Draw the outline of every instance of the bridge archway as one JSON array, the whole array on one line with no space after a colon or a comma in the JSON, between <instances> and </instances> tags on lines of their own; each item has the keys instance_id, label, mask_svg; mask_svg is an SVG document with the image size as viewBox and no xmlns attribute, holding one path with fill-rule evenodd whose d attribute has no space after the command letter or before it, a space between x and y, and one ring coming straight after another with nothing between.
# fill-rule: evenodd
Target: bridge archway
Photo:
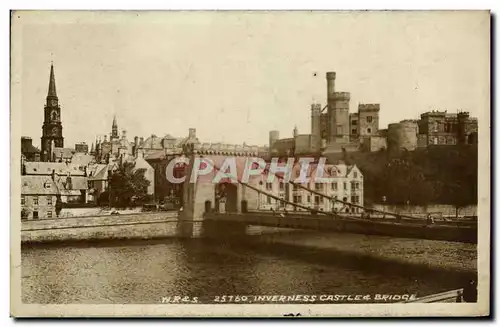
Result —
<instances>
[{"instance_id":1,"label":"bridge archway","mask_svg":"<svg viewBox=\"0 0 500 327\"><path fill-rule=\"evenodd\" d=\"M228 182L229 183L220 183L215 185L215 197L214 201L216 205L216 209L219 208L222 201L225 205L225 212L238 212L238 186L236 183L232 183Z\"/></svg>"}]
</instances>

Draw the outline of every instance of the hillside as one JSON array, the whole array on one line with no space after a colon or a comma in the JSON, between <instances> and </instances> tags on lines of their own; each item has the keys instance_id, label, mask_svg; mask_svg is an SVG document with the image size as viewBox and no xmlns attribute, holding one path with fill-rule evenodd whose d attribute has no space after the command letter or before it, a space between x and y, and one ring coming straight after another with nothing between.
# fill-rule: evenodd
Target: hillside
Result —
<instances>
[{"instance_id":1,"label":"hillside","mask_svg":"<svg viewBox=\"0 0 500 327\"><path fill-rule=\"evenodd\" d=\"M356 152L328 156L328 160L334 163L341 160L349 164L356 164L364 174L364 190L365 202L380 203L384 195L388 204L404 204L408 201L412 204L418 205L431 203L450 204L459 206L477 203L477 170L478 165L477 146L436 146L410 152L406 150L396 154L390 154L386 151L367 153Z\"/></svg>"}]
</instances>

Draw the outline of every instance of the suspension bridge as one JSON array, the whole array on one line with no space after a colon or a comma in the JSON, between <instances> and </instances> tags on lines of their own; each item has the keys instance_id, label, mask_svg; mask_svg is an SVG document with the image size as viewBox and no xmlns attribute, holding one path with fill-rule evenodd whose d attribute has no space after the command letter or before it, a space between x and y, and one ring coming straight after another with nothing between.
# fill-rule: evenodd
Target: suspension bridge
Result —
<instances>
[{"instance_id":1,"label":"suspension bridge","mask_svg":"<svg viewBox=\"0 0 500 327\"><path fill-rule=\"evenodd\" d=\"M470 243L477 243L477 221L435 221L431 223L427 220L401 214L369 208L361 205L341 200L292 181L287 182L295 187L331 203L340 203L345 207L358 209L346 211L350 212L359 211L362 215L323 211L285 199L263 189L256 178L247 182L238 179L223 183L225 199L223 207L217 193L222 185L197 181L192 183L189 177L193 172L193 166L197 159L204 158L211 162L215 171L220 171L220 167L217 163L222 156L233 156L243 161L252 155L244 153L216 153L206 150L197 150L192 146L185 149L184 154L190 159L185 170L186 179L183 186L183 211L179 218L179 226L182 235L189 237L193 232L192 221L202 219L204 230L208 232L216 232L220 234L234 234L243 233L246 226L252 225L320 231L325 232L339 232L389 236L394 237L426 239ZM284 207L294 208L293 210L273 211L265 211L259 210L259 199L263 196L273 199ZM274 174L277 179L283 180L283 176Z\"/></svg>"}]
</instances>

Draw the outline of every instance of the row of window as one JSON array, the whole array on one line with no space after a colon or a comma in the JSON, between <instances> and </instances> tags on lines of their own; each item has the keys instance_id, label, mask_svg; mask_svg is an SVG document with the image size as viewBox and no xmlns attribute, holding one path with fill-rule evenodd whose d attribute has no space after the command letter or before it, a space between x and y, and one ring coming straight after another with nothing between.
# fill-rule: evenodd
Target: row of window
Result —
<instances>
[{"instance_id":1,"label":"row of window","mask_svg":"<svg viewBox=\"0 0 500 327\"><path fill-rule=\"evenodd\" d=\"M360 188L360 184L359 182L351 181L351 189L359 190ZM324 189L324 187L325 183L316 183L315 186L315 190L320 191ZM337 182L333 182L329 184L332 186L330 186L332 190L338 190L338 184ZM268 191L272 191L273 189L273 184L271 183L266 183L266 190ZM285 191L285 183L279 183L279 190L281 191ZM297 185L293 184L292 185L294 191L300 190L300 189ZM343 182L343 189L347 191L347 187L348 183L347 182ZM353 173L356 174L356 172Z\"/></svg>"},{"instance_id":2,"label":"row of window","mask_svg":"<svg viewBox=\"0 0 500 327\"><path fill-rule=\"evenodd\" d=\"M314 204L319 205L323 204L324 202L324 197L316 195L315 197L314 195ZM301 204L303 203L301 195L294 195L293 198L293 203ZM351 196L351 200L350 203L355 204L359 204L360 202L360 197L358 196ZM273 198L268 196L267 197L267 204L272 204L273 202ZM307 195L307 199L306 204L311 203L311 195ZM348 202L348 197L344 197L343 200L344 202ZM280 204L284 205L284 202L280 201L279 200ZM280 198L284 199L284 196L280 196Z\"/></svg>"},{"instance_id":3,"label":"row of window","mask_svg":"<svg viewBox=\"0 0 500 327\"><path fill-rule=\"evenodd\" d=\"M32 197L33 203L34 206L39 205L39 198L38 196L34 196ZM52 205L52 196L47 196L47 205ZM21 197L21 205L25 205L25 197L23 194Z\"/></svg>"},{"instance_id":4,"label":"row of window","mask_svg":"<svg viewBox=\"0 0 500 327\"><path fill-rule=\"evenodd\" d=\"M366 116L366 119L367 123L372 123L373 121L373 117L371 116ZM357 124L357 120L352 120L351 123L352 125L356 126Z\"/></svg>"},{"instance_id":5,"label":"row of window","mask_svg":"<svg viewBox=\"0 0 500 327\"><path fill-rule=\"evenodd\" d=\"M39 212L37 211L33 211L32 214L33 214L32 218L35 220L39 219ZM46 211L46 218L52 218L53 216L53 215L52 211L48 211L47 213ZM24 217L21 213L21 220L26 220L28 219L25 215Z\"/></svg>"},{"instance_id":6,"label":"row of window","mask_svg":"<svg viewBox=\"0 0 500 327\"><path fill-rule=\"evenodd\" d=\"M353 135L357 135L357 128L356 130L355 128L351 130L351 134ZM371 128L367 128L367 134L371 134L372 130L371 132Z\"/></svg>"},{"instance_id":7,"label":"row of window","mask_svg":"<svg viewBox=\"0 0 500 327\"><path fill-rule=\"evenodd\" d=\"M360 188L360 184L359 182L351 181L351 190L359 190ZM315 186L315 190L318 191L322 191L324 188L325 183L316 183ZM334 182L330 184L330 188L333 190L338 190L338 182ZM272 183L266 183L266 190L268 191L272 191ZM280 183L279 186L279 190L284 192L285 188L284 183ZM293 185L293 191L299 191L302 189L295 185ZM343 182L343 190L347 190L348 183L347 182Z\"/></svg>"}]
</instances>

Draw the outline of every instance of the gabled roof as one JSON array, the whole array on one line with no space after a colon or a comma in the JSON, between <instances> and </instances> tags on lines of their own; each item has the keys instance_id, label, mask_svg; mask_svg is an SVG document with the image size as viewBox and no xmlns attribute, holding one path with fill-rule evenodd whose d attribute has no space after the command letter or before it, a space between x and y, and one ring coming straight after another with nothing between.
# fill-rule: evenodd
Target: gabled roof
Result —
<instances>
[{"instance_id":1,"label":"gabled roof","mask_svg":"<svg viewBox=\"0 0 500 327\"><path fill-rule=\"evenodd\" d=\"M58 195L58 189L55 182L51 178L50 176L37 176L33 175L29 176L24 174L21 178L21 195Z\"/></svg>"},{"instance_id":2,"label":"gabled roof","mask_svg":"<svg viewBox=\"0 0 500 327\"><path fill-rule=\"evenodd\" d=\"M54 162L25 162L25 171L27 175L51 175L53 170L55 170L55 173L59 175L65 175L70 174L73 176L83 176L85 173L83 169L78 165Z\"/></svg>"},{"instance_id":3,"label":"gabled roof","mask_svg":"<svg viewBox=\"0 0 500 327\"><path fill-rule=\"evenodd\" d=\"M82 153L75 153L71 158L71 164L76 165L82 166L86 166L90 164L94 158L92 155L90 155Z\"/></svg>"},{"instance_id":4,"label":"gabled roof","mask_svg":"<svg viewBox=\"0 0 500 327\"><path fill-rule=\"evenodd\" d=\"M30 144L26 144L22 143L21 146L21 153L40 153L40 150L34 146Z\"/></svg>"},{"instance_id":5,"label":"gabled roof","mask_svg":"<svg viewBox=\"0 0 500 327\"><path fill-rule=\"evenodd\" d=\"M75 150L71 148L64 148L54 147L54 155L56 160L60 159L62 154L62 158L65 159L71 159L71 158L75 152Z\"/></svg>"},{"instance_id":6,"label":"gabled roof","mask_svg":"<svg viewBox=\"0 0 500 327\"><path fill-rule=\"evenodd\" d=\"M88 179L87 177L75 176L68 177L64 176L60 176L55 179L58 188L60 192L67 190L72 190L70 191L77 190L84 190L88 189L88 182L87 184ZM71 181L71 183L68 182Z\"/></svg>"}]
</instances>

